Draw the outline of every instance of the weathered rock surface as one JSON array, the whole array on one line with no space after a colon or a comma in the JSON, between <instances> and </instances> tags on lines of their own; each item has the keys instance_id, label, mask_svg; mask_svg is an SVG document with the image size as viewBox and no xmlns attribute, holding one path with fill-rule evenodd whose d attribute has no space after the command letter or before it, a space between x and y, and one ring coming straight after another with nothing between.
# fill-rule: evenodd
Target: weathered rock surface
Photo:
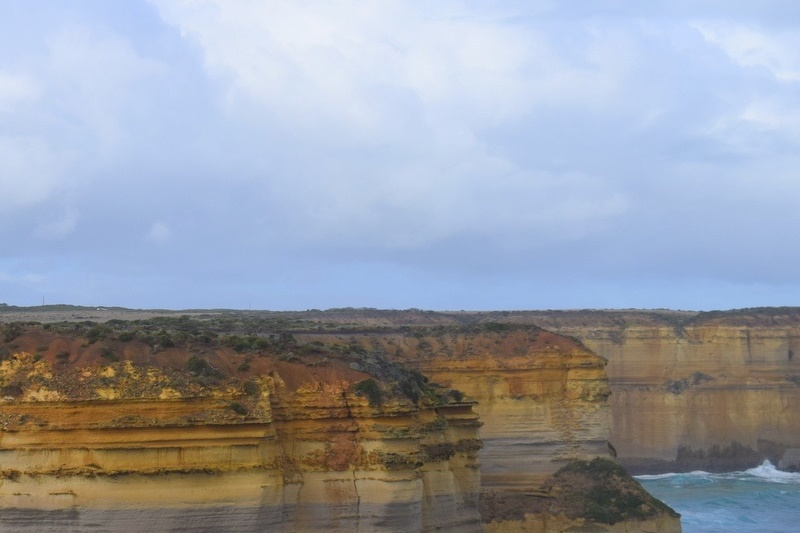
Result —
<instances>
[{"instance_id":1,"label":"weathered rock surface","mask_svg":"<svg viewBox=\"0 0 800 533\"><path fill-rule=\"evenodd\" d=\"M154 355L147 349L112 343L113 348L128 350L125 361L111 362L90 358L95 347L79 344L70 336L51 335L37 330L15 338L20 348L0 363L0 380L7 395L0 404L0 474L0 504L3 508L81 511L70 527L78 528L129 508L147 508L152 515L195 516L199 509L228 508L252 530L479 531L478 421L470 403L422 398L417 403L393 393L391 382L382 383L333 359L315 368L299 362L272 362L269 372L243 382L226 378L211 364L198 374L170 371L143 362ZM384 396L376 406L353 386L367 379ZM69 358L86 363L79 366L57 358L64 343L71 345ZM224 360L225 353L215 353L210 359ZM131 523L123 520L119 530L130 529ZM41 351L24 347L33 343L40 345ZM162 353L166 360L177 354ZM114 521L103 526L114 529Z\"/></svg>"},{"instance_id":2,"label":"weathered rock surface","mask_svg":"<svg viewBox=\"0 0 800 533\"><path fill-rule=\"evenodd\" d=\"M338 530L387 531L680 531L679 518L670 510L646 502L612 518L592 516L564 503L571 481L555 483L561 470L594 458L608 457L609 407L604 360L573 340L531 326L490 323L470 327L448 325L447 317L409 326L387 322L365 326L343 314L334 322L245 319L213 315L123 322L4 326L0 355L0 505L5 526L21 530L33 511L45 513L34 521L43 530L80 530L99 523L107 530L164 529L166 523L187 530L215 529L305 531ZM638 494L641 489L627 474L610 492L614 495ZM501 501L514 501L514 516L493 511Z\"/></svg>"},{"instance_id":3,"label":"weathered rock surface","mask_svg":"<svg viewBox=\"0 0 800 533\"><path fill-rule=\"evenodd\" d=\"M483 504L482 514L487 530L492 531L629 531L680 532L679 516L665 507L646 508L642 519L618 516L596 520L574 513L569 518L556 513L560 496L553 483L553 476L561 469L579 461L612 456L607 442L611 415L606 400L610 393L605 372L605 361L578 342L532 326L489 323L468 328L439 326L403 334L363 333L348 339L366 353L383 353L426 376L432 382L458 391L477 401L475 409L483 423L480 433L483 446L479 454ZM496 512L494 502L512 502L512 516ZM644 491L627 474L625 490ZM321 338L310 334L309 339Z\"/></svg>"},{"instance_id":4,"label":"weathered rock surface","mask_svg":"<svg viewBox=\"0 0 800 533\"><path fill-rule=\"evenodd\" d=\"M481 435L484 445L480 454L482 485L487 488L533 490L568 461L608 455L609 411L605 400L610 393L606 380L603 359L573 341L537 328L525 327L503 327L499 325L479 328L473 333L447 332L418 339L411 337L403 339L405 349L396 350L394 357L439 384L462 391L477 401L476 409L483 424Z\"/></svg>"}]
</instances>

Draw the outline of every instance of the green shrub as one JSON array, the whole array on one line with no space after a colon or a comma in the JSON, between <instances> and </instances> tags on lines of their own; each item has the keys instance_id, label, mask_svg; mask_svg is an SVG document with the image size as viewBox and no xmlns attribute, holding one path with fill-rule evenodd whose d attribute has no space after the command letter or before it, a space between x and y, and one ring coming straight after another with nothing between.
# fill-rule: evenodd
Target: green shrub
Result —
<instances>
[{"instance_id":1,"label":"green shrub","mask_svg":"<svg viewBox=\"0 0 800 533\"><path fill-rule=\"evenodd\" d=\"M122 342L129 342L133 340L137 332L133 331L123 331L117 335L117 340L121 341Z\"/></svg>"},{"instance_id":2,"label":"green shrub","mask_svg":"<svg viewBox=\"0 0 800 533\"><path fill-rule=\"evenodd\" d=\"M253 380L249 380L243 384L243 389L246 394L250 396L255 396L259 394L260 388L258 384Z\"/></svg>"},{"instance_id":3,"label":"green shrub","mask_svg":"<svg viewBox=\"0 0 800 533\"><path fill-rule=\"evenodd\" d=\"M611 524L630 519L642 520L651 518L661 513L678 516L673 510L646 492L639 483L630 476L621 465L609 459L598 457L588 461L574 461L559 469L546 485L545 490L559 495L550 511L555 514L564 512L571 517L581 516L596 522Z\"/></svg>"},{"instance_id":4,"label":"green shrub","mask_svg":"<svg viewBox=\"0 0 800 533\"><path fill-rule=\"evenodd\" d=\"M92 344L107 337L112 331L110 327L105 325L96 325L88 330L85 336L89 344Z\"/></svg>"},{"instance_id":5,"label":"green shrub","mask_svg":"<svg viewBox=\"0 0 800 533\"><path fill-rule=\"evenodd\" d=\"M399 383L398 387L401 393L411 400L412 402L417 403L420 397L420 390L414 380L409 378L405 378Z\"/></svg>"},{"instance_id":6,"label":"green shrub","mask_svg":"<svg viewBox=\"0 0 800 533\"><path fill-rule=\"evenodd\" d=\"M12 341L23 333L23 330L20 324L16 323L11 323L6 326L4 334L4 342L8 343Z\"/></svg>"},{"instance_id":7,"label":"green shrub","mask_svg":"<svg viewBox=\"0 0 800 533\"><path fill-rule=\"evenodd\" d=\"M155 339L156 345L163 349L164 348L169 348L175 346L175 342L172 337L167 331L163 329L156 334Z\"/></svg>"},{"instance_id":8,"label":"green shrub","mask_svg":"<svg viewBox=\"0 0 800 533\"><path fill-rule=\"evenodd\" d=\"M119 356L116 355L111 349L106 347L102 349L100 355L101 357L110 361L113 362L119 361Z\"/></svg>"},{"instance_id":9,"label":"green shrub","mask_svg":"<svg viewBox=\"0 0 800 533\"><path fill-rule=\"evenodd\" d=\"M186 369L193 374L199 376L213 378L217 379L222 377L221 373L216 369L206 360L193 355L192 355L186 363Z\"/></svg>"},{"instance_id":10,"label":"green shrub","mask_svg":"<svg viewBox=\"0 0 800 533\"><path fill-rule=\"evenodd\" d=\"M229 406L229 408L239 415L244 416L248 414L248 410L245 406L238 402L232 402Z\"/></svg>"},{"instance_id":11,"label":"green shrub","mask_svg":"<svg viewBox=\"0 0 800 533\"><path fill-rule=\"evenodd\" d=\"M368 401L371 406L377 406L381 405L383 400L382 393L378 384L375 380L368 378L358 382L353 386L358 395L363 395L367 397Z\"/></svg>"},{"instance_id":12,"label":"green shrub","mask_svg":"<svg viewBox=\"0 0 800 533\"><path fill-rule=\"evenodd\" d=\"M21 385L18 383L14 383L3 386L0 390L0 396L6 397L7 396L16 398L21 396L23 392Z\"/></svg>"}]
</instances>

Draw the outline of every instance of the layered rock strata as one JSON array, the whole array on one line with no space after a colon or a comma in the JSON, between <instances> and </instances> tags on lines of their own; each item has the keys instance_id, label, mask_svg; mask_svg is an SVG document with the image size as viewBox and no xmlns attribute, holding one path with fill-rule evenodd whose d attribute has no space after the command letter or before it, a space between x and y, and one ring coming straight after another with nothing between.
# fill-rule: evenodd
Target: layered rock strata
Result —
<instances>
[{"instance_id":1,"label":"layered rock strata","mask_svg":"<svg viewBox=\"0 0 800 533\"><path fill-rule=\"evenodd\" d=\"M209 385L208 377L172 372L128 359L114 363L74 366L49 360L51 354L20 350L4 359L0 372L6 396L0 404L0 470L0 507L16 511L0 515L4 527L21 530L33 511L54 511L28 523L40 531L52 522L54 529L161 530L180 523L182 530L238 529L256 531L312 531L335 530L390 531L479 531L478 421L470 402L411 400L393 394L391 386L333 360L317 367L279 361L267 372L242 384L223 379ZM365 381L383 396L378 406L353 386ZM89 359L86 346L75 359ZM64 339L52 338L50 344L63 344Z\"/></svg>"},{"instance_id":2,"label":"layered rock strata","mask_svg":"<svg viewBox=\"0 0 800 533\"><path fill-rule=\"evenodd\" d=\"M637 472L689 471L694 470L730 471L752 467L767 459L783 469L800 469L800 316L796 309L761 309L719 313L635 312L564 313L540 318L536 320L559 332L579 338L591 349L607 359L612 421L610 438L622 462Z\"/></svg>"},{"instance_id":3,"label":"layered rock strata","mask_svg":"<svg viewBox=\"0 0 800 533\"><path fill-rule=\"evenodd\" d=\"M679 516L667 508L642 506L642 518L618 518L607 523L574 514L568 517L559 507L561 495L553 483L553 477L560 469L579 461L612 456L608 441L610 413L606 400L610 393L605 374L605 361L578 342L536 327L493 323L469 328L443 326L411 331L404 334L362 334L350 337L348 342L356 344L364 353L383 353L424 375L436 384L461 391L477 402L475 408L483 423L480 434L483 445L479 455L483 504L482 513L487 532L528 531L543 532L572 530L680 532ZM628 475L625 490L644 491ZM502 507L514 508L512 512L503 512ZM320 339L312 334L309 339Z\"/></svg>"},{"instance_id":4,"label":"layered rock strata","mask_svg":"<svg viewBox=\"0 0 800 533\"><path fill-rule=\"evenodd\" d=\"M471 531L681 531L677 515L654 501L626 474L611 486L598 487L574 473L577 465L608 456L609 396L603 360L578 342L531 326L496 323L468 326L362 326L343 317L335 323L209 315L99 324L7 325L2 328L5 343L0 346L0 481L1 522L14 530L29 531L100 529L262 530ZM608 516L590 515L597 502L575 507L576 494L587 492L617 501L639 502Z\"/></svg>"},{"instance_id":5,"label":"layered rock strata","mask_svg":"<svg viewBox=\"0 0 800 533\"><path fill-rule=\"evenodd\" d=\"M406 336L383 348L407 366L420 372L438 384L460 390L477 401L476 409L483 424L481 435L484 445L480 455L482 484L484 488L534 490L568 461L608 455L607 439L610 419L606 399L610 392L606 380L603 360L582 346L568 339L537 328L497 326L479 328L470 333L456 331L424 336Z\"/></svg>"}]
</instances>

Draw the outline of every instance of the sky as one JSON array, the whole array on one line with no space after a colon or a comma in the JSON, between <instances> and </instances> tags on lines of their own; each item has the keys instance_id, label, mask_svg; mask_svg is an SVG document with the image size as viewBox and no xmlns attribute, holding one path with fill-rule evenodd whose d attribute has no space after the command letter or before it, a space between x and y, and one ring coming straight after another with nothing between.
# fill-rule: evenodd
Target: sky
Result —
<instances>
[{"instance_id":1,"label":"sky","mask_svg":"<svg viewBox=\"0 0 800 533\"><path fill-rule=\"evenodd\" d=\"M291 310L360 307L448 310L617 308L723 309L800 303L800 4L792 1L478 1L240 0L0 0L0 302L16 305L69 304L181 309L214 308Z\"/></svg>"}]
</instances>

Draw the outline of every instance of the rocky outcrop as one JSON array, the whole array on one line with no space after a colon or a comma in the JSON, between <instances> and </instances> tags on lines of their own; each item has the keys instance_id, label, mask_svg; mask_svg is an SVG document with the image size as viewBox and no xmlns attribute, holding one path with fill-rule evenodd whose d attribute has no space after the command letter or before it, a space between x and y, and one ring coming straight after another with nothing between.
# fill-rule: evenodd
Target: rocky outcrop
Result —
<instances>
[{"instance_id":1,"label":"rocky outcrop","mask_svg":"<svg viewBox=\"0 0 800 533\"><path fill-rule=\"evenodd\" d=\"M608 532L680 532L681 528L674 511L647 493L639 484L632 480L623 467L611 460L597 457L589 461L572 461L557 471L543 486L546 497L528 492L494 492L484 495L481 508L488 532L512 532L585 531Z\"/></svg>"},{"instance_id":2,"label":"rocky outcrop","mask_svg":"<svg viewBox=\"0 0 800 533\"><path fill-rule=\"evenodd\" d=\"M800 449L800 314L797 309L776 308L707 313L669 312L601 312L543 313L532 320L560 332L580 339L591 349L608 360L607 370L612 394L609 400L612 418L610 439L624 464L637 472L687 471L694 470L729 471L752 467L767 459L784 469L797 469Z\"/></svg>"}]
</instances>

